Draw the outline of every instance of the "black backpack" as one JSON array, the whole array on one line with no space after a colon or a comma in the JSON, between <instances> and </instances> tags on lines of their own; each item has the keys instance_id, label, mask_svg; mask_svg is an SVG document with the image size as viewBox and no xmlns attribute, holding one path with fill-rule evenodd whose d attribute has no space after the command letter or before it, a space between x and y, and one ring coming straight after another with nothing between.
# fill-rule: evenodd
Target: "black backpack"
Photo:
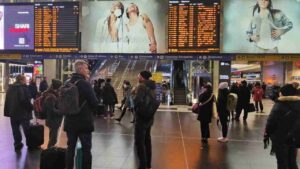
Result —
<instances>
[{"instance_id":1,"label":"black backpack","mask_svg":"<svg viewBox=\"0 0 300 169\"><path fill-rule=\"evenodd\" d=\"M136 112L141 118L147 121L153 119L156 112L159 107L160 103L160 102L156 100L156 98L151 95L150 90L147 86L146 88L146 93L143 99L142 103L140 103Z\"/></svg>"}]
</instances>

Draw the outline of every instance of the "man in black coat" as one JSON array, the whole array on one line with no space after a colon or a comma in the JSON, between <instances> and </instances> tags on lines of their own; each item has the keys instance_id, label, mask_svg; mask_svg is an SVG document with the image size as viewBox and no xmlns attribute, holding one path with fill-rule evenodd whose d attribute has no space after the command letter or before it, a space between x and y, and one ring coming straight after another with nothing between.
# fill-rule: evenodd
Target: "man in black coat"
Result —
<instances>
[{"instance_id":1,"label":"man in black coat","mask_svg":"<svg viewBox=\"0 0 300 169\"><path fill-rule=\"evenodd\" d=\"M48 84L45 76L42 81L40 83L39 89L41 93L42 93L48 89Z\"/></svg>"},{"instance_id":2,"label":"man in black coat","mask_svg":"<svg viewBox=\"0 0 300 169\"><path fill-rule=\"evenodd\" d=\"M293 142L289 140L288 134L295 123L298 122L296 117L299 116L300 112L299 106L300 104L300 98L297 94L297 90L293 86L292 84L288 84L283 86L280 90L281 95L275 103L272 109L266 125L264 139L266 145L268 141L270 137L272 141L272 150L275 152L277 160L278 169L298 169L296 160L297 158L297 150Z\"/></svg>"},{"instance_id":3,"label":"man in black coat","mask_svg":"<svg viewBox=\"0 0 300 169\"><path fill-rule=\"evenodd\" d=\"M118 102L116 93L112 85L111 84L111 80L109 77L106 81L105 86L103 88L103 103L105 106L106 116L103 118L112 118L113 116L115 104Z\"/></svg>"},{"instance_id":4,"label":"man in black coat","mask_svg":"<svg viewBox=\"0 0 300 169\"><path fill-rule=\"evenodd\" d=\"M4 114L6 117L10 117L11 124L14 140L14 146L16 151L18 151L22 149L23 145L22 141L22 137L20 129L20 126L22 126L26 138L29 129L30 121L32 118L32 103L31 105L30 100L31 98L30 93L26 85L26 77L22 75L18 75L14 84L10 86L6 94L5 104L4 109Z\"/></svg>"},{"instance_id":5,"label":"man in black coat","mask_svg":"<svg viewBox=\"0 0 300 169\"><path fill-rule=\"evenodd\" d=\"M236 112L236 118L235 116L236 121L239 121L239 118L241 114L242 110L244 110L244 114L243 119L245 122L248 116L248 112L247 108L250 102L251 94L249 88L247 86L247 82L242 80L241 85L238 90L238 98Z\"/></svg>"},{"instance_id":6,"label":"man in black coat","mask_svg":"<svg viewBox=\"0 0 300 169\"><path fill-rule=\"evenodd\" d=\"M92 163L92 156L91 152L92 144L92 132L94 131L93 116L93 109L97 108L98 101L96 96L91 85L87 80L89 79L89 72L88 65L85 61L79 60L75 62L74 67L75 72L72 76L69 82L72 83L78 82L76 84L78 88L79 94L79 105L83 106L79 114L73 115L66 115L65 118L64 129L67 133L68 143L67 141L68 146L66 156L66 165L67 169L73 169L74 161L75 149L78 137L82 145L83 159L82 169L91 169Z\"/></svg>"},{"instance_id":7,"label":"man in black coat","mask_svg":"<svg viewBox=\"0 0 300 169\"><path fill-rule=\"evenodd\" d=\"M145 106L143 101L147 91L148 89L150 93L155 99L155 90L156 86L154 81L150 80L149 80L152 75L150 72L146 71L142 71L138 76L139 84L133 91L134 97L133 102L134 100L134 107L136 114L135 133L135 137L134 137L137 155L139 160L139 165L138 169L150 169L151 167L152 150L151 141L151 128L153 124L154 120L154 117L146 119L145 119L142 114L146 112L140 111L143 107L147 107Z\"/></svg>"}]
</instances>

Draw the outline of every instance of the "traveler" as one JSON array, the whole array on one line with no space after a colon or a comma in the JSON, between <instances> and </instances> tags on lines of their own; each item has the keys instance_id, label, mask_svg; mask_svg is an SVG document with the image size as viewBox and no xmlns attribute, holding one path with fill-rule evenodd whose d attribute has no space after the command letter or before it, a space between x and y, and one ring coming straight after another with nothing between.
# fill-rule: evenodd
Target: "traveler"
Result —
<instances>
[{"instance_id":1,"label":"traveler","mask_svg":"<svg viewBox=\"0 0 300 169\"><path fill-rule=\"evenodd\" d=\"M250 91L248 87L247 86L247 82L242 80L241 85L238 90L238 99L236 111L236 115L235 120L238 121L241 114L242 110L244 110L244 113L243 120L246 121L248 116L248 111L247 109L250 102Z\"/></svg>"},{"instance_id":2,"label":"traveler","mask_svg":"<svg viewBox=\"0 0 300 169\"><path fill-rule=\"evenodd\" d=\"M218 138L218 141L223 142L225 142L224 143L228 141L227 137L228 129L228 120L229 112L227 108L228 94L229 96L228 84L227 82L223 82L219 84L219 89L217 103L217 110L218 114L222 127L222 137Z\"/></svg>"},{"instance_id":3,"label":"traveler","mask_svg":"<svg viewBox=\"0 0 300 169\"><path fill-rule=\"evenodd\" d=\"M91 85L87 80L89 79L89 74L88 63L81 60L79 60L74 63L74 67L75 73L73 73L71 78L67 83L73 83L78 87L79 95L79 105L82 107L79 113L75 115L66 115L65 117L64 130L66 131L68 140L67 144L68 144L66 155L66 169L73 169L74 162L75 148L77 143L78 137L80 141L82 146L82 169L91 169L92 163L92 156L91 152L92 144L92 132L94 131L93 116L93 110L98 106L98 101Z\"/></svg>"},{"instance_id":4,"label":"traveler","mask_svg":"<svg viewBox=\"0 0 300 169\"><path fill-rule=\"evenodd\" d=\"M62 84L62 83L60 80L56 79L52 79L52 83L49 89L47 89L44 93L45 99L44 97L43 106L43 110L46 115L46 126L50 127L49 128L49 137L48 148L49 148L55 145L57 141L57 136L59 127L61 126L62 118L63 118L62 115L59 114L59 111L57 107L58 90Z\"/></svg>"},{"instance_id":5,"label":"traveler","mask_svg":"<svg viewBox=\"0 0 300 169\"><path fill-rule=\"evenodd\" d=\"M255 103L256 113L260 112L259 111L258 106L259 103L260 111L262 114L263 112L263 108L262 99L264 95L264 92L259 82L258 81L255 85L255 86L252 92L253 96L253 99Z\"/></svg>"},{"instance_id":6,"label":"traveler","mask_svg":"<svg viewBox=\"0 0 300 169\"><path fill-rule=\"evenodd\" d=\"M16 78L16 82L8 88L6 95L4 110L4 116L9 117L10 117L10 119L14 140L14 145L15 151L17 151L21 150L23 146L22 139L22 135L20 130L20 126L22 126L25 136L26 137L27 137L30 124L30 120L32 119L32 113L33 107L30 101L30 97L31 97L28 89L26 85L26 77L22 75L18 75Z\"/></svg>"},{"instance_id":7,"label":"traveler","mask_svg":"<svg viewBox=\"0 0 300 169\"><path fill-rule=\"evenodd\" d=\"M39 89L41 93L42 93L48 89L48 84L46 78L47 77L44 77L40 84Z\"/></svg>"},{"instance_id":8,"label":"traveler","mask_svg":"<svg viewBox=\"0 0 300 169\"><path fill-rule=\"evenodd\" d=\"M270 137L272 141L272 152L276 152L275 153L277 159L277 163L278 169L298 169L296 160L297 158L297 150L295 146L289 138L288 135L295 118L294 115L298 115L300 113L299 109L300 101L300 97L296 95L297 91L292 84L287 84L282 87L280 91L281 95L273 107L267 121L265 133L264 138L265 145L267 145Z\"/></svg>"},{"instance_id":9,"label":"traveler","mask_svg":"<svg viewBox=\"0 0 300 169\"><path fill-rule=\"evenodd\" d=\"M143 71L139 73L138 78L139 83L138 85L133 92L134 96L134 107L136 115L135 131L135 135L134 138L137 154L139 161L138 169L147 169L151 168L152 151L151 140L151 128L153 124L154 120L154 116L148 117L149 118L144 118L144 113L146 113L144 108L147 106L144 101L144 98L147 94L154 98L155 98L155 92L156 86L154 81L148 79L153 75L149 72L147 71Z\"/></svg>"},{"instance_id":10,"label":"traveler","mask_svg":"<svg viewBox=\"0 0 300 169\"><path fill-rule=\"evenodd\" d=\"M200 111L198 112L198 116L197 120L201 121L200 122L201 133L202 139L202 143L203 145L207 145L208 143L208 138L210 138L209 122L210 124L213 114L213 104L215 101L215 97L212 90L212 86L210 85L204 85L202 89L203 93L201 94L200 95L198 100L200 105Z\"/></svg>"},{"instance_id":11,"label":"traveler","mask_svg":"<svg viewBox=\"0 0 300 169\"><path fill-rule=\"evenodd\" d=\"M118 102L116 93L112 85L111 84L111 80L109 77L106 81L105 85L103 89L103 103L105 106L106 116L104 117L105 119L113 117L114 107L117 102Z\"/></svg>"},{"instance_id":12,"label":"traveler","mask_svg":"<svg viewBox=\"0 0 300 169\"><path fill-rule=\"evenodd\" d=\"M237 102L238 94L238 87L237 83L233 83L230 88L230 93L233 97L234 102L235 102L235 98ZM235 110L236 112L236 104L234 104L235 106L229 107L228 111L229 110L230 111L231 119L234 120L235 116L234 117ZM230 120L230 117L229 118Z\"/></svg>"},{"instance_id":13,"label":"traveler","mask_svg":"<svg viewBox=\"0 0 300 169\"><path fill-rule=\"evenodd\" d=\"M30 83L28 87L30 93L31 99L36 99L38 94L38 92L36 82L34 79L31 79Z\"/></svg>"}]
</instances>

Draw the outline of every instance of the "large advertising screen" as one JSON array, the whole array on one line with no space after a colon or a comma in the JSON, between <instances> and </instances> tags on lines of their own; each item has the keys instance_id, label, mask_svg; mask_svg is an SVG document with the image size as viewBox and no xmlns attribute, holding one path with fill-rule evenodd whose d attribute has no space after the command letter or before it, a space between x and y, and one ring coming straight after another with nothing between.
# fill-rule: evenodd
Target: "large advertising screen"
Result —
<instances>
[{"instance_id":1,"label":"large advertising screen","mask_svg":"<svg viewBox=\"0 0 300 169\"><path fill-rule=\"evenodd\" d=\"M34 32L34 10L32 5L9 5L7 6L0 6L0 49L3 50L33 50L34 48L34 38L33 40Z\"/></svg>"},{"instance_id":2,"label":"large advertising screen","mask_svg":"<svg viewBox=\"0 0 300 169\"><path fill-rule=\"evenodd\" d=\"M82 52L95 53L163 53L167 52L166 39L166 31L168 8L168 0L137 0L115 1L97 1L94 0L90 1L82 1L82 21L81 25L82 37Z\"/></svg>"},{"instance_id":3,"label":"large advertising screen","mask_svg":"<svg viewBox=\"0 0 300 169\"><path fill-rule=\"evenodd\" d=\"M226 0L224 3L224 14L223 23L224 27L223 32L223 47L222 52L225 53L300 53L299 42L300 44L300 35L299 31L300 25L300 10L299 6L300 4L299 0L230 0Z\"/></svg>"}]
</instances>

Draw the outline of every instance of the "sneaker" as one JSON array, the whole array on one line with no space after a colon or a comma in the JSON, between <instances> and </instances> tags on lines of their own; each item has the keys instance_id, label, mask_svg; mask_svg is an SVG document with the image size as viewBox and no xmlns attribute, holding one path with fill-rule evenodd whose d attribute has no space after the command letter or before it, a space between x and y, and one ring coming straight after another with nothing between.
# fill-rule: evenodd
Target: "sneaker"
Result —
<instances>
[{"instance_id":1,"label":"sneaker","mask_svg":"<svg viewBox=\"0 0 300 169\"><path fill-rule=\"evenodd\" d=\"M219 140L217 141L224 143L228 142L228 139L223 137L221 137L217 139Z\"/></svg>"}]
</instances>

